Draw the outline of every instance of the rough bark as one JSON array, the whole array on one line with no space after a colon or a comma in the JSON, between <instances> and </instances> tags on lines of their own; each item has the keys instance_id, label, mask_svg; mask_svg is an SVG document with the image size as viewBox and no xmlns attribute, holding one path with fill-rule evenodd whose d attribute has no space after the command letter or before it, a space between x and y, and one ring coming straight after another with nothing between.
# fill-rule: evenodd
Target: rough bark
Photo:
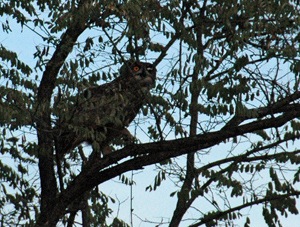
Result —
<instances>
[{"instance_id":1,"label":"rough bark","mask_svg":"<svg viewBox=\"0 0 300 227\"><path fill-rule=\"evenodd\" d=\"M160 162L169 158L175 157L192 152L195 152L212 146L233 137L256 131L273 127L279 127L291 120L297 117L300 117L300 105L294 106L294 110L273 118L262 120L257 120L243 125L208 133L196 135L197 136L181 139L135 145L130 145L107 156L89 168L82 171L66 189L66 190L61 193L55 201L54 205L49 211L52 215L48 221L51 222L57 220L65 214L66 207L76 198L85 192L90 190L94 187L127 171L141 169L145 166ZM130 157L132 155L131 159L122 162L122 159ZM109 166L118 162L120 164L109 167Z\"/></svg>"},{"instance_id":2,"label":"rough bark","mask_svg":"<svg viewBox=\"0 0 300 227\"><path fill-rule=\"evenodd\" d=\"M36 121L37 125L38 147L39 170L41 185L41 210L40 216L37 222L37 226L56 226L57 219L53 220L53 222L48 222L50 216L52 215L50 207L54 206L57 193L57 187L54 168L53 145L52 137L50 136L51 128L51 112L50 108L51 104L51 99L55 85L56 80L58 73L66 58L72 50L75 43L80 34L85 30L86 26L85 20L77 19L66 31L62 36L61 41L58 45L52 57L46 66L42 78L38 91L37 98ZM82 9L78 9L79 12Z\"/></svg>"}]
</instances>

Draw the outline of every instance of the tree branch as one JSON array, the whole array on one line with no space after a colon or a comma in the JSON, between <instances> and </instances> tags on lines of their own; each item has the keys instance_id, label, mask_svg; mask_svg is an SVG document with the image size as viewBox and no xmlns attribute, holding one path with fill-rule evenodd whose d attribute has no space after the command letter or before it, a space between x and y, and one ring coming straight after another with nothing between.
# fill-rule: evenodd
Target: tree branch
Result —
<instances>
[{"instance_id":1,"label":"tree branch","mask_svg":"<svg viewBox=\"0 0 300 227\"><path fill-rule=\"evenodd\" d=\"M254 109L250 109L247 111L245 111L245 115L236 115L222 128L225 129L235 127L241 124L243 121L248 120L254 118L260 118L264 117L269 114L275 114L283 112L291 111L300 109L300 105L298 104L288 104L295 101L300 98L300 91L296 91L296 92L280 100L273 104L266 107L262 107Z\"/></svg>"},{"instance_id":2,"label":"tree branch","mask_svg":"<svg viewBox=\"0 0 300 227\"><path fill-rule=\"evenodd\" d=\"M181 189L178 193L177 197L178 197L177 203L170 222L170 226L178 226L180 223L184 215L189 208L188 204L186 202L192 189L192 185L195 178L195 152L191 152L187 154L185 178L181 187ZM192 137L197 134L198 114L198 109L197 109L200 90L198 86L196 86L200 76L203 69L202 62L201 60L196 62L192 76L192 81L190 85L191 97L191 102L189 110L191 118L190 123L190 136ZM204 58L204 54L203 50L204 50L202 37L203 33L202 27L199 27L199 29L196 29L197 43L197 53L199 57ZM206 1L205 0L201 9L200 16L202 20L204 17L204 13L206 5ZM190 12L190 5L186 3L183 3L183 12ZM193 20L196 25L197 22Z\"/></svg>"},{"instance_id":3,"label":"tree branch","mask_svg":"<svg viewBox=\"0 0 300 227\"><path fill-rule=\"evenodd\" d=\"M224 129L219 131L202 134L192 137L167 141L152 143L130 145L106 156L89 168L81 172L66 189L59 195L53 208L51 219L57 219L63 215L67 206L76 198L94 187L127 171L141 169L145 166L157 163L170 158L179 156L191 152L195 152L212 146L228 139L234 137L248 133L273 127L279 127L291 120L297 117L300 117L300 110L295 110L270 119L259 120L229 129ZM130 156L134 157L117 165L113 165Z\"/></svg>"},{"instance_id":4,"label":"tree branch","mask_svg":"<svg viewBox=\"0 0 300 227\"><path fill-rule=\"evenodd\" d=\"M197 227L204 224L211 222L213 220L217 220L226 215L235 211L238 211L242 209L267 202L273 201L276 200L282 200L292 196L298 196L300 195L300 191L295 191L281 195L275 195L277 194L272 195L268 195L265 197L261 199L254 200L254 201L243 204L242 205L231 208L225 211L219 211L215 213L202 218L202 220L194 224L189 226L190 227Z\"/></svg>"},{"instance_id":5,"label":"tree branch","mask_svg":"<svg viewBox=\"0 0 300 227\"><path fill-rule=\"evenodd\" d=\"M71 52L76 41L79 36L88 26L87 22L89 14L83 12L86 10L85 5L80 5L75 14L73 23L70 24L70 26L62 36L61 41L58 45L52 57L46 66L38 89L37 98L36 120L37 122L38 150L39 166L41 185L41 213L36 226L45 226L45 224L51 215L50 208L54 206L54 204L57 192L57 185L55 176L54 165L52 140L51 136L48 135L51 130L51 113L50 109L52 96L57 76L60 69L70 52ZM55 226L57 219L52 222L48 222L48 226Z\"/></svg>"}]
</instances>

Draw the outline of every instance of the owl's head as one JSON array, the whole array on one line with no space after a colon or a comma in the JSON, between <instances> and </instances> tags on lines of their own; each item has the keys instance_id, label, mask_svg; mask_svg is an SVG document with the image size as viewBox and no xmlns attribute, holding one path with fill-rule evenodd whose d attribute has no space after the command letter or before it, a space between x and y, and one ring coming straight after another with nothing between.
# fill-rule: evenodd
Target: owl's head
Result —
<instances>
[{"instance_id":1,"label":"owl's head","mask_svg":"<svg viewBox=\"0 0 300 227\"><path fill-rule=\"evenodd\" d=\"M121 77L125 78L128 80L133 81L143 88L147 88L149 89L155 87L156 73L156 68L152 65L154 64L144 62L136 61L126 61L122 67L120 69L120 73Z\"/></svg>"}]
</instances>

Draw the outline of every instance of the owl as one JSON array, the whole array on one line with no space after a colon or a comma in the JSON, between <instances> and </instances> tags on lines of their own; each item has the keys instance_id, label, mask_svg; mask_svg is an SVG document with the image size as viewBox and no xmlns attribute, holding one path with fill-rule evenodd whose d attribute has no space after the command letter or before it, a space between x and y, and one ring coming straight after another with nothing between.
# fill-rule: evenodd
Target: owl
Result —
<instances>
[{"instance_id":1,"label":"owl","mask_svg":"<svg viewBox=\"0 0 300 227\"><path fill-rule=\"evenodd\" d=\"M128 135L127 127L133 120L149 96L151 88L155 87L156 73L156 69L152 64L138 61L126 61L120 69L120 76L111 82L99 86L87 88L78 99L78 102L70 107L58 121L54 131L55 135L55 140L56 152L61 156L69 152L82 143L93 144L95 141L99 146L102 154L110 153L105 148L111 143L113 139Z\"/></svg>"}]
</instances>

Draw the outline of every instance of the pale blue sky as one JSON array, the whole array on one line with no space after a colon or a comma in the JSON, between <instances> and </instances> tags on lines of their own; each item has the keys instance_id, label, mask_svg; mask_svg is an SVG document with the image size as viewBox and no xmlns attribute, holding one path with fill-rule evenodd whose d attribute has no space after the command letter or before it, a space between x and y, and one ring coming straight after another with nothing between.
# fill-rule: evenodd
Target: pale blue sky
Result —
<instances>
[{"instance_id":1,"label":"pale blue sky","mask_svg":"<svg viewBox=\"0 0 300 227\"><path fill-rule=\"evenodd\" d=\"M145 189L149 184L153 184L155 175L156 175L155 166L148 166L143 171L134 171L134 180L137 184L133 186L133 205L134 213L140 217L140 218L158 222L163 221L169 221L176 205L176 196L172 198L168 195L177 189L173 187L173 183L168 180L164 181L157 191L151 192L146 192ZM0 33L0 43L4 46L16 52L20 59L31 66L34 66L35 62L33 58L33 54L35 51L35 46L42 44L43 40L27 28L20 29L18 25L11 23L13 32L9 34L4 33ZM130 187L122 184L116 179L100 185L100 190L110 196L118 199L123 204L120 204L119 218L123 219L128 223L130 223ZM256 206L250 210L248 209L243 210L242 213L246 213L251 211L251 226L266 226L261 215L261 209ZM284 226L294 227L298 227L300 222L300 216L289 215L288 219L283 222ZM211 158L213 160L223 155L227 145L221 145L214 149ZM134 220L134 226L149 227L155 225L152 223L144 223L135 216L133 216ZM184 217L187 218L197 217L197 212L192 210ZM114 212L113 216L115 215L118 209L118 203L110 205ZM241 221L237 221L238 225L236 226L243 226L245 218L242 218ZM188 221L182 223L181 227L187 226ZM178 162L184 162L184 158L179 158ZM130 177L132 173L128 172L125 176ZM143 136L138 138L143 140ZM37 73L41 75L41 71ZM199 207L201 208L202 203Z\"/></svg>"}]
</instances>

